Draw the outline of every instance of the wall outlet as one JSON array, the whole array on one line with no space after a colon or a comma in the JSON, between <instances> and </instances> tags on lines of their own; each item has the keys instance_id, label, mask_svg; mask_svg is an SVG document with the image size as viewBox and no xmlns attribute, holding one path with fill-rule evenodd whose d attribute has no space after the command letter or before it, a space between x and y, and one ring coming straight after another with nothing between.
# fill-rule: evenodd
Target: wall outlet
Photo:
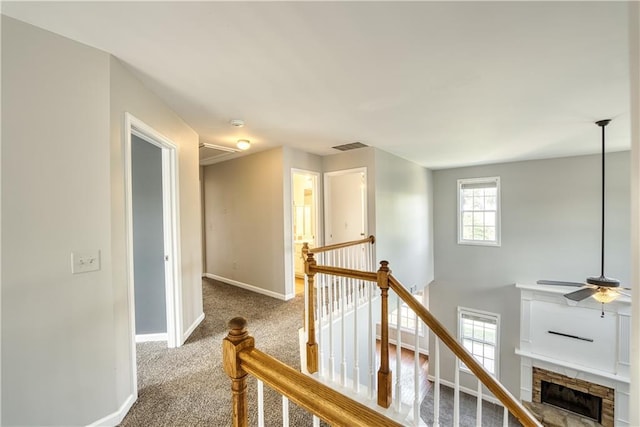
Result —
<instances>
[{"instance_id":1,"label":"wall outlet","mask_svg":"<svg viewBox=\"0 0 640 427\"><path fill-rule=\"evenodd\" d=\"M91 251L75 251L71 253L71 270L72 274L76 274L100 270L100 250L95 250Z\"/></svg>"}]
</instances>

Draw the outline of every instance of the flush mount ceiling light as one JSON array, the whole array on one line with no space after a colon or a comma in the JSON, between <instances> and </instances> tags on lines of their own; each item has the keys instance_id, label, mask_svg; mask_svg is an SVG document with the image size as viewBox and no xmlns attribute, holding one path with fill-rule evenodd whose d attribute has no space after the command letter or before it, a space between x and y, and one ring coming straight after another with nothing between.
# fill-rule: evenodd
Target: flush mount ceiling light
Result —
<instances>
[{"instance_id":1,"label":"flush mount ceiling light","mask_svg":"<svg viewBox=\"0 0 640 427\"><path fill-rule=\"evenodd\" d=\"M239 141L238 139L236 146L241 150L245 150L249 149L251 144L249 140L244 139L240 139Z\"/></svg>"},{"instance_id":2,"label":"flush mount ceiling light","mask_svg":"<svg viewBox=\"0 0 640 427\"><path fill-rule=\"evenodd\" d=\"M232 126L237 127L243 127L244 125L244 121L240 119L233 119L229 122Z\"/></svg>"}]
</instances>

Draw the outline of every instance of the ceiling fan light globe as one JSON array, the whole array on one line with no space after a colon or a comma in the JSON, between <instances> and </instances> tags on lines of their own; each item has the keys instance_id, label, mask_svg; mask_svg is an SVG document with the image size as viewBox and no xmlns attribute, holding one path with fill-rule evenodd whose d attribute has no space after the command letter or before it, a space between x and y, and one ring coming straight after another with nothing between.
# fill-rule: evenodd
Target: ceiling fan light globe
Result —
<instances>
[{"instance_id":1,"label":"ceiling fan light globe","mask_svg":"<svg viewBox=\"0 0 640 427\"><path fill-rule=\"evenodd\" d=\"M596 300L601 303L609 303L613 301L618 298L620 294L614 290L605 288L601 288L591 296Z\"/></svg>"}]
</instances>

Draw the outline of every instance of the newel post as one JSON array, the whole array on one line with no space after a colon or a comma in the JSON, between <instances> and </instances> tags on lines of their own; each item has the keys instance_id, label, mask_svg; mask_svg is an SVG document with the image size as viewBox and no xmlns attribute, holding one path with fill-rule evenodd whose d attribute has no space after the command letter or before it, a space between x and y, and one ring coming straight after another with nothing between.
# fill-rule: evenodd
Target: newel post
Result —
<instances>
[{"instance_id":1,"label":"newel post","mask_svg":"<svg viewBox=\"0 0 640 427\"><path fill-rule=\"evenodd\" d=\"M307 295L307 342L306 349L307 371L310 373L314 373L318 371L318 345L315 339L315 315L314 304L315 300L314 293L315 288L314 283L315 272L311 271L316 265L316 261L313 253L309 251L308 243L304 242L302 251L305 264L305 272L307 279L308 288L306 289Z\"/></svg>"},{"instance_id":2,"label":"newel post","mask_svg":"<svg viewBox=\"0 0 640 427\"><path fill-rule=\"evenodd\" d=\"M388 315L388 295L390 270L388 267L388 261L380 261L381 266L377 272L377 281L378 285L381 290L381 338L380 367L378 373L378 397L377 401L378 405L388 408L391 404L392 388L392 373L389 368L389 344Z\"/></svg>"},{"instance_id":3,"label":"newel post","mask_svg":"<svg viewBox=\"0 0 640 427\"><path fill-rule=\"evenodd\" d=\"M230 320L228 324L230 330L227 336L223 340L223 366L225 371L232 381L232 427L244 427L248 426L247 400L247 386L246 381L247 373L240 367L239 353L246 349L252 349L254 346L254 338L249 335L247 329L247 320L241 317L237 317Z\"/></svg>"}]
</instances>

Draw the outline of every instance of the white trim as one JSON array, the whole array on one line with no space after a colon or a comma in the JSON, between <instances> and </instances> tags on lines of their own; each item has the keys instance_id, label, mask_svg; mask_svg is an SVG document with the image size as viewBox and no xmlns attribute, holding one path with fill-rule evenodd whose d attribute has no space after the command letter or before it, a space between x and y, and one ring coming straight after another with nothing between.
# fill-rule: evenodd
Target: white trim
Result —
<instances>
[{"instance_id":1,"label":"white trim","mask_svg":"<svg viewBox=\"0 0 640 427\"><path fill-rule=\"evenodd\" d=\"M464 346L462 338L462 324L461 322L463 313L472 316L480 317L491 321L495 320L496 324L496 337L494 357L494 373L491 374L498 380L500 379L500 355L501 350L500 346L501 324L501 318L500 314L476 309L458 306L457 309L457 338L459 343ZM474 375L469 369L462 366L463 362L459 358L457 368L464 373Z\"/></svg>"},{"instance_id":2,"label":"white trim","mask_svg":"<svg viewBox=\"0 0 640 427\"><path fill-rule=\"evenodd\" d=\"M266 290L262 288L252 285L209 273L205 273L204 276L208 278L216 280L238 287L249 290L253 292L261 294L285 301L292 299L296 294L283 294L272 291Z\"/></svg>"},{"instance_id":3,"label":"white trim","mask_svg":"<svg viewBox=\"0 0 640 427\"><path fill-rule=\"evenodd\" d=\"M293 279L290 284L289 289L285 289L286 299L292 299L295 295L295 278L304 278L304 271L299 277L296 273L296 258L298 254L295 251L296 240L293 231L294 218L295 214L294 209L294 175L300 175L311 176L313 180L313 191L314 223L315 227L314 231L314 241L312 246L319 246L322 234L320 213L319 206L319 192L320 172L313 171L295 168L291 168L290 179L290 201L291 209L288 211L291 216L290 222L291 230L291 255L293 275ZM289 243L285 242L285 248Z\"/></svg>"},{"instance_id":4,"label":"white trim","mask_svg":"<svg viewBox=\"0 0 640 427\"><path fill-rule=\"evenodd\" d=\"M583 365L576 364L569 362L538 354L516 348L515 350L515 354L522 357L526 357L531 359L549 363L566 368L583 372L616 381L629 384L630 382L630 378L626 376L620 375L613 373L596 369Z\"/></svg>"},{"instance_id":5,"label":"white trim","mask_svg":"<svg viewBox=\"0 0 640 427\"><path fill-rule=\"evenodd\" d=\"M179 213L178 204L179 196L177 180L178 175L177 146L169 139L129 113L125 113L125 164L127 215L127 237L132 237L132 224L131 153L131 133L158 147L162 150L162 170L164 237L164 251L169 260L165 264L165 284L167 319L168 348L179 347L182 343L180 333L182 329L182 299L180 247ZM130 283L133 284L133 242L131 238L130 255Z\"/></svg>"},{"instance_id":6,"label":"white trim","mask_svg":"<svg viewBox=\"0 0 640 427\"><path fill-rule=\"evenodd\" d=\"M88 425L88 427L111 426L116 426L121 423L121 422L135 402L137 396L131 393L123 403L118 410Z\"/></svg>"},{"instance_id":7,"label":"white trim","mask_svg":"<svg viewBox=\"0 0 640 427\"><path fill-rule=\"evenodd\" d=\"M188 329L184 333L182 336L182 343L184 343L205 318L205 315L203 311L196 319Z\"/></svg>"},{"instance_id":8,"label":"white trim","mask_svg":"<svg viewBox=\"0 0 640 427\"><path fill-rule=\"evenodd\" d=\"M457 179L457 243L461 245L473 245L482 246L501 247L501 193L500 176L493 176L495 177L471 178ZM467 240L462 238L462 226L461 203L461 189L463 184L473 184L492 183L495 182L497 191L496 202L496 223L495 227L496 231L496 241Z\"/></svg>"},{"instance_id":9,"label":"white trim","mask_svg":"<svg viewBox=\"0 0 640 427\"><path fill-rule=\"evenodd\" d=\"M168 335L167 333L153 333L149 334L139 334L135 336L135 339L136 343L150 342L163 341L167 341Z\"/></svg>"},{"instance_id":10,"label":"white trim","mask_svg":"<svg viewBox=\"0 0 640 427\"><path fill-rule=\"evenodd\" d=\"M165 263L165 276L167 319L167 347L177 347L182 344L181 337L179 333L182 329L182 296L180 251L179 218L178 202L179 198L177 179L178 174L177 163L177 146L171 141L129 113L125 113L123 130L124 158L125 212L126 266L129 311L130 343L130 350L129 354L132 376L131 383L134 402L137 397L137 375L136 352L134 276L133 263L133 243L132 182L131 135L135 135L162 149L163 201L165 254L169 256L169 261Z\"/></svg>"},{"instance_id":11,"label":"white trim","mask_svg":"<svg viewBox=\"0 0 640 427\"><path fill-rule=\"evenodd\" d=\"M504 406L500 400L496 398L492 395L488 394L491 391L483 391L482 395L482 399L489 402L503 407ZM475 397L478 395L477 390L473 390L461 385L459 387L460 391ZM449 387L453 389L455 388L455 384L453 382L440 378L440 383ZM434 381L435 377L432 375L428 375L428 380Z\"/></svg>"}]
</instances>

